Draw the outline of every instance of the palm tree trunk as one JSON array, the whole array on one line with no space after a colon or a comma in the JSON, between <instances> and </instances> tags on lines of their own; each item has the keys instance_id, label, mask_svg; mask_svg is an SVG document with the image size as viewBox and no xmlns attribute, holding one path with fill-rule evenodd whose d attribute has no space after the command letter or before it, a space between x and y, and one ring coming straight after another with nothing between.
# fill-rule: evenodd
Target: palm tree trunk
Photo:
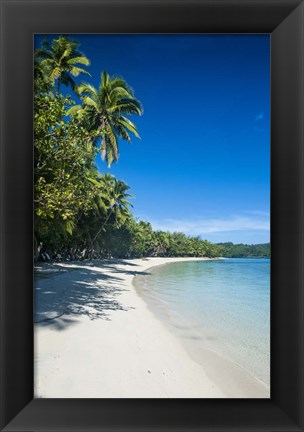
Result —
<instances>
[{"instance_id":1,"label":"palm tree trunk","mask_svg":"<svg viewBox=\"0 0 304 432\"><path fill-rule=\"evenodd\" d=\"M108 221L113 211L113 206L112 206L108 216L107 217L105 221L100 228L97 233L94 237L92 241L92 245L100 233L103 228L104 228Z\"/></svg>"}]
</instances>

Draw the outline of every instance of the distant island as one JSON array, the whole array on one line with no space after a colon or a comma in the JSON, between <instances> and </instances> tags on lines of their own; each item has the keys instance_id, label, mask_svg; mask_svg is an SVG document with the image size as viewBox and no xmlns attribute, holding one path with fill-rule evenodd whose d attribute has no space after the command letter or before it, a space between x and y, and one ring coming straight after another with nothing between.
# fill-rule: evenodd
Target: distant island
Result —
<instances>
[{"instance_id":1,"label":"distant island","mask_svg":"<svg viewBox=\"0 0 304 432\"><path fill-rule=\"evenodd\" d=\"M220 243L216 244L221 248L221 256L229 258L270 258L270 243L256 244L251 245L245 244L234 244L231 242L227 242L225 243Z\"/></svg>"}]
</instances>

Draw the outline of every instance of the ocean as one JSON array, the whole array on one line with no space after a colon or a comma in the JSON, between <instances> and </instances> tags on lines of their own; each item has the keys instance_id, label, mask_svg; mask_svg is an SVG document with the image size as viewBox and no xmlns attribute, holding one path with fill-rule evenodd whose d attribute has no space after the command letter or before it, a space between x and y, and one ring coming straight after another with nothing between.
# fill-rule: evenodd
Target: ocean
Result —
<instances>
[{"instance_id":1,"label":"ocean","mask_svg":"<svg viewBox=\"0 0 304 432\"><path fill-rule=\"evenodd\" d=\"M268 386L270 385L270 259L224 259L212 261L190 261L167 264L150 269L147 275L136 276L134 282L136 289L157 315L183 340L195 348L199 347L213 351L235 363Z\"/></svg>"}]
</instances>

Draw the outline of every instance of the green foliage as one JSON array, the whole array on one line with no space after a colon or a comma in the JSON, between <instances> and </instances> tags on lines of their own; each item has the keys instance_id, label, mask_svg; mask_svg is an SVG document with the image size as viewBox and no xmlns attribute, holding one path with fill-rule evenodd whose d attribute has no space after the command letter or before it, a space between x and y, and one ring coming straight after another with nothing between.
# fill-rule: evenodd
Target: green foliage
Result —
<instances>
[{"instance_id":1,"label":"green foliage","mask_svg":"<svg viewBox=\"0 0 304 432\"><path fill-rule=\"evenodd\" d=\"M131 120L127 118L124 114L133 114L142 115L142 108L140 102L135 98L132 90L122 78L118 77L111 78L105 70L101 75L101 82L99 88L95 89L91 84L85 83L78 86L78 92L82 99L82 105L74 106L69 110L69 114L78 119L79 123L91 131L95 131L100 138L100 150L103 159L106 159L108 166L118 160L119 153L118 144L118 139L122 139L131 142L130 132L139 138L136 126ZM94 140L96 146L99 140Z\"/></svg>"},{"instance_id":2,"label":"green foliage","mask_svg":"<svg viewBox=\"0 0 304 432\"><path fill-rule=\"evenodd\" d=\"M141 103L134 96L133 91L121 77L111 78L106 72L102 72L100 87L96 89L88 83L80 85L77 90L72 77L88 72L78 65L89 66L89 60L78 51L78 43L62 35L50 44L45 42L42 48L34 54L34 150L35 253L36 258L42 258L46 252L51 258L76 259L114 257L126 258L150 256L169 256L218 257L221 253L222 247L196 237L190 237L178 232L174 233L153 230L149 222L135 220L131 212L131 200L130 188L126 183L108 174L100 174L93 161L100 150L110 166L118 157L118 139L130 141L130 133L139 138L136 126L125 116L133 114L142 115ZM82 106L75 106L70 96L60 95L61 84L74 89L82 97Z\"/></svg>"},{"instance_id":3,"label":"green foliage","mask_svg":"<svg viewBox=\"0 0 304 432\"><path fill-rule=\"evenodd\" d=\"M234 244L229 242L227 243L220 243L216 246L219 246L221 250L221 256L225 257L236 258L250 258L254 257L263 258L270 258L270 243L260 244L249 245L245 244Z\"/></svg>"},{"instance_id":4,"label":"green foliage","mask_svg":"<svg viewBox=\"0 0 304 432\"><path fill-rule=\"evenodd\" d=\"M45 40L42 48L36 51L35 56L36 61L40 63L40 67L44 69L44 73L52 86L54 86L57 81L56 93L59 94L61 84L71 87L74 90L76 90L76 85L73 77L77 77L79 74L84 73L90 75L88 71L79 65L89 66L90 62L78 49L79 43L71 40L66 36L62 35L57 39L53 40L52 44Z\"/></svg>"},{"instance_id":5,"label":"green foliage","mask_svg":"<svg viewBox=\"0 0 304 432\"><path fill-rule=\"evenodd\" d=\"M36 223L35 224L36 234L52 232L51 226L58 223L67 233L72 234L76 221L79 212L87 213L93 206L92 200L96 193L97 187L88 180L88 171L94 160L94 152L91 145L91 135L85 130L80 128L72 121L66 122L64 119L67 107L71 103L71 99L38 92L35 97L34 132L34 147L35 151L34 172L35 191L34 195Z\"/></svg>"}]
</instances>

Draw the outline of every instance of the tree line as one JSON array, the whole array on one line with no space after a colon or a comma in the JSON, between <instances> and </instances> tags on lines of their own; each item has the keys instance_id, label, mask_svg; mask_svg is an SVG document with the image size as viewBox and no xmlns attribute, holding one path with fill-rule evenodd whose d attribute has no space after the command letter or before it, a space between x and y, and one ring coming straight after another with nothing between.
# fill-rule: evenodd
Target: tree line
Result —
<instances>
[{"instance_id":1,"label":"tree line","mask_svg":"<svg viewBox=\"0 0 304 432\"><path fill-rule=\"evenodd\" d=\"M230 242L225 243L218 243L217 246L219 246L221 250L221 256L229 258L250 258L254 257L261 258L270 258L270 243L260 244L249 245L245 244L234 244Z\"/></svg>"},{"instance_id":2,"label":"tree line","mask_svg":"<svg viewBox=\"0 0 304 432\"><path fill-rule=\"evenodd\" d=\"M143 114L142 104L135 96L133 91L123 78L118 76L112 77L105 71L101 72L100 83L97 89L87 81L77 85L75 78L79 76L90 76L89 68L90 60L79 49L79 43L63 34L50 42L46 39L34 53L34 205L35 209L34 232L34 254L36 260L110 258L108 257L126 258L150 256L197 256L216 257L222 254L223 247L209 242L198 237L190 236L177 232L173 233L153 230L149 222L135 220L132 210L130 187L123 181L107 173L100 173L95 162L98 153L109 167L119 159L119 145L121 141L130 141L132 136L139 138L137 127L129 118Z\"/></svg>"}]
</instances>

